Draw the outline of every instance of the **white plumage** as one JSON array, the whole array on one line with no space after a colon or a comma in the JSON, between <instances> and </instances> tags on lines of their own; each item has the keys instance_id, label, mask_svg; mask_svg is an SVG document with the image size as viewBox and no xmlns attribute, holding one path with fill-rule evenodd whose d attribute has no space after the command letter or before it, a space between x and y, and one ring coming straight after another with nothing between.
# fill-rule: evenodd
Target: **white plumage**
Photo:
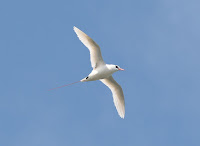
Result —
<instances>
[{"instance_id":1,"label":"white plumage","mask_svg":"<svg viewBox=\"0 0 200 146\"><path fill-rule=\"evenodd\" d=\"M105 64L102 58L102 57L101 53L100 48L90 37L80 30L78 28L74 27L74 30L76 33L81 42L89 49L90 53L91 64L93 68L97 67L99 65L103 65Z\"/></svg>"},{"instance_id":2,"label":"white plumage","mask_svg":"<svg viewBox=\"0 0 200 146\"><path fill-rule=\"evenodd\" d=\"M109 87L112 92L113 96L113 100L119 115L120 115L121 118L124 118L125 114L125 105L123 91L120 85L116 82L112 76L109 77L104 79L100 79L100 81L104 83L104 84Z\"/></svg>"},{"instance_id":3,"label":"white plumage","mask_svg":"<svg viewBox=\"0 0 200 146\"><path fill-rule=\"evenodd\" d=\"M111 91L113 96L113 100L116 108L120 117L123 118L124 118L125 114L125 107L124 96L123 91L120 85L113 79L112 74L115 72L120 70L124 70L117 65L107 64L104 63L101 53L100 47L87 35L79 29L75 27L74 26L74 30L76 33L81 42L88 48L90 52L90 56L91 64L93 68L92 72L85 78L80 81L83 82L99 80L105 84Z\"/></svg>"}]
</instances>

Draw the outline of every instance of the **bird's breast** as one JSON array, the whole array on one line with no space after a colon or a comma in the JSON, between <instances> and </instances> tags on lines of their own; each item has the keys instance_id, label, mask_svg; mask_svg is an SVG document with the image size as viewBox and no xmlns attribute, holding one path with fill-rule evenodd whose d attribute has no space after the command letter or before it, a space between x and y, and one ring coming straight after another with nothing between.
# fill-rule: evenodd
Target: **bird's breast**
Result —
<instances>
[{"instance_id":1,"label":"bird's breast","mask_svg":"<svg viewBox=\"0 0 200 146\"><path fill-rule=\"evenodd\" d=\"M90 75L89 76L90 80L97 80L106 78L110 76L111 74L112 76L112 72L107 68L105 67L103 68L98 68L92 71Z\"/></svg>"}]
</instances>

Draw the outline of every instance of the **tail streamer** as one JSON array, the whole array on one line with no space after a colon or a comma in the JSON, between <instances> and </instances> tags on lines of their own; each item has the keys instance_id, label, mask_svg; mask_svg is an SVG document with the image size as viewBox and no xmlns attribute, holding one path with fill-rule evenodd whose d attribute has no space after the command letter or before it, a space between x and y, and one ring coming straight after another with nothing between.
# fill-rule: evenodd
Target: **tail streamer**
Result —
<instances>
[{"instance_id":1,"label":"tail streamer","mask_svg":"<svg viewBox=\"0 0 200 146\"><path fill-rule=\"evenodd\" d=\"M54 90L60 88L68 86L74 84L81 82L82 81L79 81L75 82L65 85L58 87L47 90L49 91Z\"/></svg>"}]
</instances>

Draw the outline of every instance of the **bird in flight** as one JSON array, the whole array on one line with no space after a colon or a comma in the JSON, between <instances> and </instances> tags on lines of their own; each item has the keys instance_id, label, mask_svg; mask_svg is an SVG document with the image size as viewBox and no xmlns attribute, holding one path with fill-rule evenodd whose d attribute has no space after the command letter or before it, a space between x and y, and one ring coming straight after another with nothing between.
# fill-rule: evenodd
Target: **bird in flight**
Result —
<instances>
[{"instance_id":1,"label":"bird in flight","mask_svg":"<svg viewBox=\"0 0 200 146\"><path fill-rule=\"evenodd\" d=\"M117 65L110 64L106 64L103 60L101 53L100 47L96 44L94 40L93 40L86 34L82 31L76 27L74 25L74 30L81 42L89 49L90 53L90 57L91 65L93 69L91 73L88 76L77 82L76 82L56 88L59 88L70 85L76 83L81 82L85 82L99 80L103 83L111 90L113 97L114 104L120 117L124 119L125 115L125 104L123 91L120 85L116 82L112 76L112 74L118 71L122 71L125 70L121 68Z\"/></svg>"}]
</instances>

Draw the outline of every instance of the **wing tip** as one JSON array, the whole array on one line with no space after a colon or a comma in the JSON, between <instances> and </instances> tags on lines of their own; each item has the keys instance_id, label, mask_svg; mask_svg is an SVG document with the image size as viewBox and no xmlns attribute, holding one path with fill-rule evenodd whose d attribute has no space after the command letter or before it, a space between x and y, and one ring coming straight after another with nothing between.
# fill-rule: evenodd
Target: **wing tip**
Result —
<instances>
[{"instance_id":1,"label":"wing tip","mask_svg":"<svg viewBox=\"0 0 200 146\"><path fill-rule=\"evenodd\" d=\"M75 26L73 26L73 29L75 32L78 28Z\"/></svg>"},{"instance_id":2,"label":"wing tip","mask_svg":"<svg viewBox=\"0 0 200 146\"><path fill-rule=\"evenodd\" d=\"M78 28L75 26L73 26L73 29L79 38L81 37L79 37L80 33L82 35L88 36Z\"/></svg>"},{"instance_id":3,"label":"wing tip","mask_svg":"<svg viewBox=\"0 0 200 146\"><path fill-rule=\"evenodd\" d=\"M125 117L125 113L119 113L119 115L123 120Z\"/></svg>"},{"instance_id":4,"label":"wing tip","mask_svg":"<svg viewBox=\"0 0 200 146\"><path fill-rule=\"evenodd\" d=\"M116 106L117 111L119 115L123 120L125 116L125 106L119 107L120 106Z\"/></svg>"}]
</instances>

